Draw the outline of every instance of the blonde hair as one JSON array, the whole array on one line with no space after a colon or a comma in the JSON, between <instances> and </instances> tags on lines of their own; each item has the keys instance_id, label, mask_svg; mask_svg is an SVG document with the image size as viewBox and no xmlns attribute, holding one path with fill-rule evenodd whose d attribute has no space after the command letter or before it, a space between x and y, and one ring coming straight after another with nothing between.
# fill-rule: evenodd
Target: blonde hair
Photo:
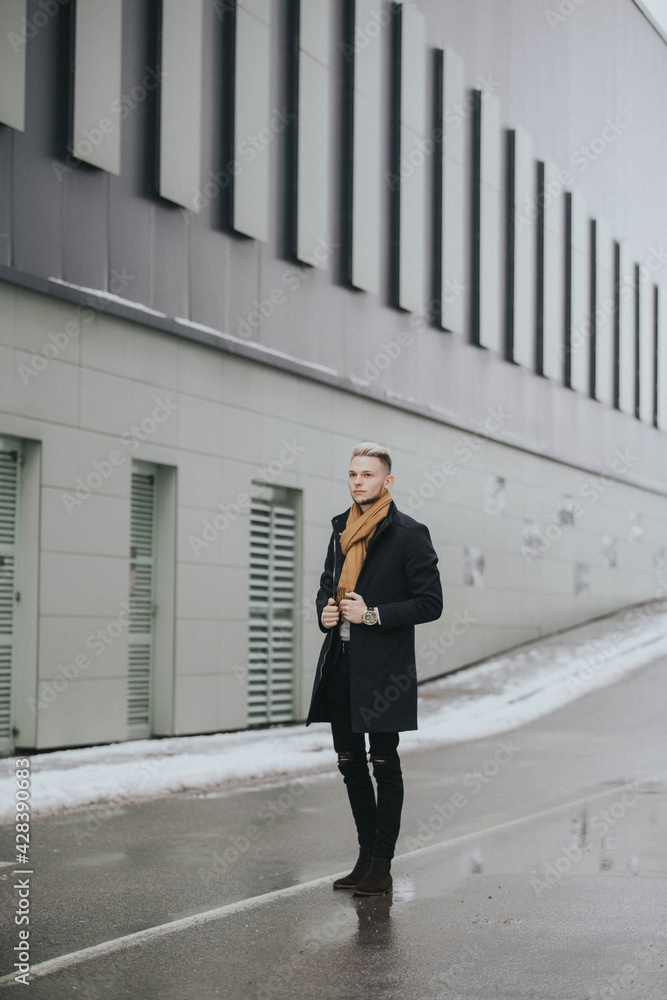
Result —
<instances>
[{"instance_id":1,"label":"blonde hair","mask_svg":"<svg viewBox=\"0 0 667 1000\"><path fill-rule=\"evenodd\" d=\"M387 474L391 474L392 464L391 456L389 450L385 447L375 442L362 442L353 449L352 457L361 456L365 455L378 458L386 466Z\"/></svg>"}]
</instances>

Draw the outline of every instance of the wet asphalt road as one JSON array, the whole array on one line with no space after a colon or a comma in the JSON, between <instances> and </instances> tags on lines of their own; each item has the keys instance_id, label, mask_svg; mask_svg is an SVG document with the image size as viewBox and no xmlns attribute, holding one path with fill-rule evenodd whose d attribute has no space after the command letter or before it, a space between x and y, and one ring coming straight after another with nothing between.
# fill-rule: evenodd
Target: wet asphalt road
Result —
<instances>
[{"instance_id":1,"label":"wet asphalt road","mask_svg":"<svg viewBox=\"0 0 667 1000\"><path fill-rule=\"evenodd\" d=\"M394 868L394 896L363 900L330 889L331 876L349 868L357 853L344 789L338 773L266 787L202 796L180 796L124 809L101 810L33 823L31 945L33 964L216 908L229 907L215 918L93 957L31 980L29 997L98 1000L186 1000L280 998L343 1000L447 998L451 1000L663 1000L667 995L667 794L667 664L663 661L510 734L402 757L407 793ZM10 972L16 935L11 869L3 868L2 974ZM1 831L0 860L11 860L9 830ZM254 905L243 901L273 893ZM6 985L7 996L22 987Z\"/></svg>"}]
</instances>

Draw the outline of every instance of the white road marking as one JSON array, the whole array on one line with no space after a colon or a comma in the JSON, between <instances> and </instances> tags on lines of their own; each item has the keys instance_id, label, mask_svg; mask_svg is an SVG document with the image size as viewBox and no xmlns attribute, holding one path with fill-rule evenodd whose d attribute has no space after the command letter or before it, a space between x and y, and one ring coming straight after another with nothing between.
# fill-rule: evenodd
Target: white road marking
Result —
<instances>
[{"instance_id":1,"label":"white road marking","mask_svg":"<svg viewBox=\"0 0 667 1000\"><path fill-rule=\"evenodd\" d=\"M272 891L152 927L39 963L30 969L30 978L37 978L153 940L236 913L250 910L261 906L265 903L282 898L288 898L305 890L328 884L333 880L346 874L345 871L328 875L303 883ZM558 812L618 793L628 788L667 777L667 771L640 779L587 796L464 834L446 841L442 841L395 856L394 863L451 847L514 826L537 820ZM14 981L16 972L0 977L0 986Z\"/></svg>"}]
</instances>

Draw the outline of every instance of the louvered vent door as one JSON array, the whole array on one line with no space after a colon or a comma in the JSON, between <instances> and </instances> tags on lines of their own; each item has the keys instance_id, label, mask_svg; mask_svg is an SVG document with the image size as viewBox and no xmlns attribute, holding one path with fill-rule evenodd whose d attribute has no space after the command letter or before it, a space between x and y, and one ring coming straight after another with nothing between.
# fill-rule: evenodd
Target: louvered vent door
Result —
<instances>
[{"instance_id":1,"label":"louvered vent door","mask_svg":"<svg viewBox=\"0 0 667 1000\"><path fill-rule=\"evenodd\" d=\"M141 471L133 471L131 493L130 608L128 683L128 738L133 739L146 738L151 735L153 628L155 553L155 475L142 467Z\"/></svg>"},{"instance_id":2,"label":"louvered vent door","mask_svg":"<svg viewBox=\"0 0 667 1000\"><path fill-rule=\"evenodd\" d=\"M12 722L12 680L14 629L16 539L19 479L19 446L4 449L8 443L4 438L4 444L0 445L0 753L9 753L13 745Z\"/></svg>"},{"instance_id":3,"label":"louvered vent door","mask_svg":"<svg viewBox=\"0 0 667 1000\"><path fill-rule=\"evenodd\" d=\"M248 724L285 722L293 719L294 622L293 615L295 584L296 530L296 511L288 507L255 499L251 505L249 660L248 685Z\"/></svg>"}]
</instances>

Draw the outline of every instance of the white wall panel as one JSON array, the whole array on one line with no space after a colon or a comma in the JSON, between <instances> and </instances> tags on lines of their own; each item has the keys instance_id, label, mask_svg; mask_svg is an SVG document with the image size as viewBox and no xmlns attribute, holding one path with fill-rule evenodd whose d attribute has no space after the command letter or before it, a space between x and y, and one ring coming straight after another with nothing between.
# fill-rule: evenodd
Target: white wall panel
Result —
<instances>
[{"instance_id":1,"label":"white wall panel","mask_svg":"<svg viewBox=\"0 0 667 1000\"><path fill-rule=\"evenodd\" d=\"M27 0L3 0L0 4L0 122L20 131L25 131L25 63L26 46L23 39L23 29L26 17Z\"/></svg>"},{"instance_id":2,"label":"white wall panel","mask_svg":"<svg viewBox=\"0 0 667 1000\"><path fill-rule=\"evenodd\" d=\"M536 223L526 212L525 207L535 204L535 180L536 174L532 143L527 132L519 126L513 130L514 160L514 180L513 197L515 209L514 234L514 267L513 288L514 310L513 339L513 359L531 371L535 371L536 327L535 319L536 267Z\"/></svg>"},{"instance_id":3,"label":"white wall panel","mask_svg":"<svg viewBox=\"0 0 667 1000\"><path fill-rule=\"evenodd\" d=\"M233 228L259 241L267 241L269 234L269 164L272 142L261 142L261 137L274 135L277 127L284 129L284 122L277 120L271 125L269 63L270 55L270 26L271 0L238 0L235 21L234 138L235 168L233 206Z\"/></svg>"},{"instance_id":4,"label":"white wall panel","mask_svg":"<svg viewBox=\"0 0 667 1000\"><path fill-rule=\"evenodd\" d=\"M562 382L563 376L564 296L564 220L565 198L558 176L558 170L552 162L546 160L544 174L545 199L544 204L544 315L543 338L543 375L558 382Z\"/></svg>"},{"instance_id":5,"label":"white wall panel","mask_svg":"<svg viewBox=\"0 0 667 1000\"><path fill-rule=\"evenodd\" d=\"M570 383L572 388L586 395L589 394L590 378L590 225L583 196L576 190L570 195L571 217L570 245L571 259L571 297L570 332L571 358Z\"/></svg>"},{"instance_id":6,"label":"white wall panel","mask_svg":"<svg viewBox=\"0 0 667 1000\"><path fill-rule=\"evenodd\" d=\"M330 0L299 0L299 54L297 186L297 241L296 254L299 259L323 269L327 268L329 255L321 251L327 242L329 223L329 71Z\"/></svg>"},{"instance_id":7,"label":"white wall panel","mask_svg":"<svg viewBox=\"0 0 667 1000\"><path fill-rule=\"evenodd\" d=\"M423 311L425 303L425 266L426 252L425 221L426 173L428 158L424 153L427 127L426 120L426 57L424 16L411 4L403 4L401 12L401 35L400 134L400 175L399 272L398 305L417 314Z\"/></svg>"},{"instance_id":8,"label":"white wall panel","mask_svg":"<svg viewBox=\"0 0 667 1000\"><path fill-rule=\"evenodd\" d=\"M165 198L191 210L198 211L199 201L201 151L202 43L202 0L189 0L186 5L179 0L162 0L160 131L159 192Z\"/></svg>"},{"instance_id":9,"label":"white wall panel","mask_svg":"<svg viewBox=\"0 0 667 1000\"><path fill-rule=\"evenodd\" d=\"M503 137L501 127L500 104L494 94L481 92L480 111L480 213L479 344L495 351L500 351L503 327L502 273L503 263L502 163L503 149Z\"/></svg>"},{"instance_id":10,"label":"white wall panel","mask_svg":"<svg viewBox=\"0 0 667 1000\"><path fill-rule=\"evenodd\" d=\"M356 287L377 294L380 289L380 207L384 187L381 174L381 136L380 131L382 88L381 43L386 33L382 31L369 32L367 26L378 26L382 7L381 0L356 0L354 7L354 38L363 37L367 44L354 46L353 130L351 283Z\"/></svg>"},{"instance_id":11,"label":"white wall panel","mask_svg":"<svg viewBox=\"0 0 667 1000\"><path fill-rule=\"evenodd\" d=\"M596 313L595 317L596 333L595 355L596 359L595 386L595 395L597 399L609 405L614 404L614 246L606 220L597 219L596 224Z\"/></svg>"},{"instance_id":12,"label":"white wall panel","mask_svg":"<svg viewBox=\"0 0 667 1000\"><path fill-rule=\"evenodd\" d=\"M635 415L635 388L636 366L635 331L635 280L633 255L627 242L622 240L619 244L619 281L620 285L619 304L619 410L631 415Z\"/></svg>"},{"instance_id":13,"label":"white wall panel","mask_svg":"<svg viewBox=\"0 0 667 1000\"><path fill-rule=\"evenodd\" d=\"M460 112L465 97L464 84L464 63L461 57L451 49L445 49L443 55L443 88L442 223L442 260L441 323L444 328L460 334L464 334L464 298L468 287L465 233L466 205L465 170L465 121Z\"/></svg>"},{"instance_id":14,"label":"white wall panel","mask_svg":"<svg viewBox=\"0 0 667 1000\"><path fill-rule=\"evenodd\" d=\"M121 124L120 120L122 43L122 0L77 0L75 8L75 48L73 125L72 146L75 157L118 176L121 166Z\"/></svg>"},{"instance_id":15,"label":"white wall panel","mask_svg":"<svg viewBox=\"0 0 667 1000\"><path fill-rule=\"evenodd\" d=\"M653 425L655 365L654 336L654 287L650 277L650 273L642 273L646 270L640 267L639 272L640 277L639 284L639 415L641 420L651 425Z\"/></svg>"}]
</instances>

